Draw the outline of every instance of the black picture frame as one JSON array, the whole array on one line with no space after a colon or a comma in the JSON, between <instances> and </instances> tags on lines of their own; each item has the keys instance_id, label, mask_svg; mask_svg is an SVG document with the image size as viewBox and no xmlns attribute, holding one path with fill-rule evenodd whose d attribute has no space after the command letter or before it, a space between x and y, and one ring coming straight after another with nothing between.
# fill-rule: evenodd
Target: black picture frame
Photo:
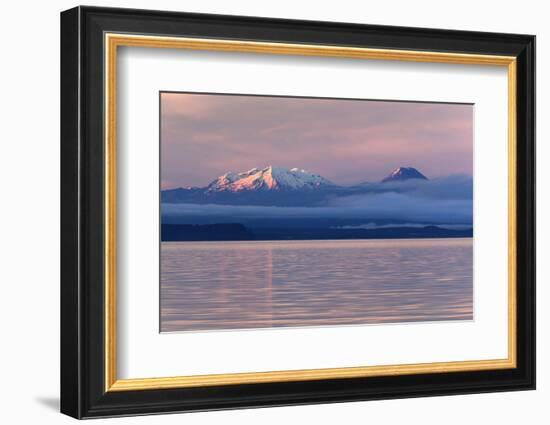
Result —
<instances>
[{"instance_id":1,"label":"black picture frame","mask_svg":"<svg viewBox=\"0 0 550 425\"><path fill-rule=\"evenodd\" d=\"M91 7L78 7L61 12L61 412L76 418L82 418L304 404L535 389L535 37L531 35L488 33L261 18ZM517 60L517 366L512 369L355 378L113 392L105 391L104 292L104 193L105 173L103 137L104 131L104 32L131 33L304 44L515 56Z\"/></svg>"}]
</instances>

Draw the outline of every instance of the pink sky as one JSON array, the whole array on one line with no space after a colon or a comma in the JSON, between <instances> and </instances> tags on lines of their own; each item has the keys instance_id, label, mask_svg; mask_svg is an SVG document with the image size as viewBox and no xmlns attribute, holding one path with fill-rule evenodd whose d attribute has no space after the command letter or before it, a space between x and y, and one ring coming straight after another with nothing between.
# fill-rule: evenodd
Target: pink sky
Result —
<instances>
[{"instance_id":1,"label":"pink sky","mask_svg":"<svg viewBox=\"0 0 550 425\"><path fill-rule=\"evenodd\" d=\"M239 172L270 165L291 168L298 167L319 174L339 184L351 184L366 181L378 181L398 166L413 166L430 178L455 174L472 174L473 160L473 105L409 102L400 102L256 96L171 93L161 93L161 168L163 188L186 186L205 186L216 177L229 171Z\"/></svg>"}]
</instances>

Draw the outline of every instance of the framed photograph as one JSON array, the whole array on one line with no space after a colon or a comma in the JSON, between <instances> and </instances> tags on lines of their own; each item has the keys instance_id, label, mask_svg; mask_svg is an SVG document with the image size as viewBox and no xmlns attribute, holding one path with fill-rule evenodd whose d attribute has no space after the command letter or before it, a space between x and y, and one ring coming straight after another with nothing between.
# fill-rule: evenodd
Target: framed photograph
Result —
<instances>
[{"instance_id":1,"label":"framed photograph","mask_svg":"<svg viewBox=\"0 0 550 425\"><path fill-rule=\"evenodd\" d=\"M79 418L535 389L535 151L535 36L87 7L78 7L61 13L61 192L62 196L61 361L61 412Z\"/></svg>"}]
</instances>

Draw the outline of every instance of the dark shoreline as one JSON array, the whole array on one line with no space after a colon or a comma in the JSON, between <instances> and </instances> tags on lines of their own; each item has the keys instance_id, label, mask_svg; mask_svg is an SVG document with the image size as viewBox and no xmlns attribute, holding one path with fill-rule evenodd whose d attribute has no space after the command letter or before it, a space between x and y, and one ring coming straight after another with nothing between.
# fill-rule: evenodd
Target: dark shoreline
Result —
<instances>
[{"instance_id":1,"label":"dark shoreline","mask_svg":"<svg viewBox=\"0 0 550 425\"><path fill-rule=\"evenodd\" d=\"M186 224L163 224L161 228L161 241L165 242L204 241L266 241L289 240L343 240L366 239L411 239L434 238L471 238L473 234L473 229L458 230L441 228L437 226L413 227L391 227L372 229L309 228L249 228L239 223L223 223L219 224L194 225Z\"/></svg>"}]
</instances>

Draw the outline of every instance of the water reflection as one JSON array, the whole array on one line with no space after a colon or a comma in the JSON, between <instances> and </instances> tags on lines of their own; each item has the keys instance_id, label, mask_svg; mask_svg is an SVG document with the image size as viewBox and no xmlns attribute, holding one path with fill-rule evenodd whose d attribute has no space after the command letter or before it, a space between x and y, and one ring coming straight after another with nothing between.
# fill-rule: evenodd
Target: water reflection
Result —
<instances>
[{"instance_id":1,"label":"water reflection","mask_svg":"<svg viewBox=\"0 0 550 425\"><path fill-rule=\"evenodd\" d=\"M473 299L472 270L472 239L424 239L416 240L288 241L228 242L179 242L161 243L161 331L213 330L247 328L355 324L472 319Z\"/></svg>"}]
</instances>

